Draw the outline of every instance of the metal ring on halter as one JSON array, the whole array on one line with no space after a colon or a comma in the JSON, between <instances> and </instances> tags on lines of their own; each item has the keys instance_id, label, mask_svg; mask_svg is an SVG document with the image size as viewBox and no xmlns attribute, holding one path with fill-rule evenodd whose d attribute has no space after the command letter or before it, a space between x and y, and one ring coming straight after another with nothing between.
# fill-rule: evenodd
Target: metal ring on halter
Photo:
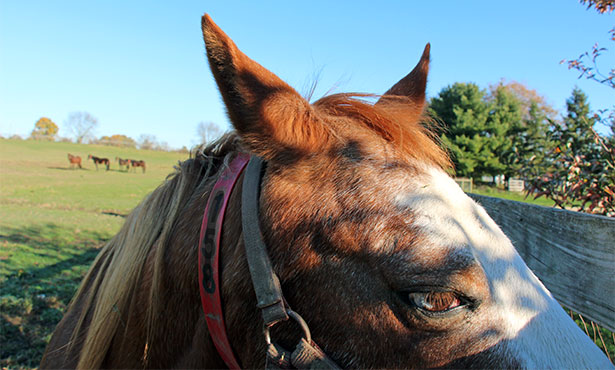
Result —
<instances>
[{"instance_id":1,"label":"metal ring on halter","mask_svg":"<svg viewBox=\"0 0 615 370\"><path fill-rule=\"evenodd\" d=\"M311 343L311 333L307 324L303 318L297 313L287 308L287 314L297 322L301 327L304 333L304 337L308 343ZM264 329L265 340L268 345L271 344L270 329L273 325L271 326L265 326Z\"/></svg>"}]
</instances>

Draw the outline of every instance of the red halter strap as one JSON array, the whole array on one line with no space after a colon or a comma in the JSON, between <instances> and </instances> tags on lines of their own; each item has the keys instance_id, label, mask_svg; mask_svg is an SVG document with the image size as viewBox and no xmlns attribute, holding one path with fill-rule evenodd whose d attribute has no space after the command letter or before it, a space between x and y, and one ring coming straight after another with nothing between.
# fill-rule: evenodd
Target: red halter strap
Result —
<instances>
[{"instance_id":1,"label":"red halter strap","mask_svg":"<svg viewBox=\"0 0 615 370\"><path fill-rule=\"evenodd\" d=\"M223 172L212 189L205 210L200 233L198 260L199 285L202 304L209 332L218 352L228 367L232 369L239 369L240 367L235 357L227 337L221 302L220 291L219 266L220 242L224 215L233 187L251 157L247 154L240 153Z\"/></svg>"}]
</instances>

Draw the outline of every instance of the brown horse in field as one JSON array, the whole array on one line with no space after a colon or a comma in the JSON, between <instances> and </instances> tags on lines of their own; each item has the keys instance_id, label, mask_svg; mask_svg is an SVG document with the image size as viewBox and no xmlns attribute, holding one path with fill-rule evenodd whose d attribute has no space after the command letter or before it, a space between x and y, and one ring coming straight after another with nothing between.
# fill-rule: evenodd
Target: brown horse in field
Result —
<instances>
[{"instance_id":1,"label":"brown horse in field","mask_svg":"<svg viewBox=\"0 0 615 370\"><path fill-rule=\"evenodd\" d=\"M373 368L611 368L605 356L576 325L520 258L514 247L482 207L470 199L446 173L450 163L428 129L424 114L429 55L428 44L416 68L373 103L364 95L336 94L310 104L277 76L246 56L206 15L202 24L209 63L235 129L179 165L176 172L131 212L119 233L101 250L46 349L40 368L256 368L268 365L280 368L326 367ZM211 311L208 305L216 295L222 300ZM247 158L253 158L242 173Z\"/></svg>"},{"instance_id":2,"label":"brown horse in field","mask_svg":"<svg viewBox=\"0 0 615 370\"><path fill-rule=\"evenodd\" d=\"M108 171L110 166L110 162L108 158L102 158L94 156L93 157L90 153L88 156L88 160L91 159L92 159L96 167L96 170L98 170L98 164L102 164L106 166L106 170Z\"/></svg>"},{"instance_id":3,"label":"brown horse in field","mask_svg":"<svg viewBox=\"0 0 615 370\"><path fill-rule=\"evenodd\" d=\"M124 168L125 166L125 170L128 171L130 167L131 163L131 160L129 159L124 159L117 157L115 157L115 159L118 163L120 169Z\"/></svg>"},{"instance_id":4,"label":"brown horse in field","mask_svg":"<svg viewBox=\"0 0 615 370\"><path fill-rule=\"evenodd\" d=\"M146 170L146 162L143 160L130 160L131 166L132 166L132 170L135 172L137 167L141 167L144 174Z\"/></svg>"},{"instance_id":5,"label":"brown horse in field","mask_svg":"<svg viewBox=\"0 0 615 370\"><path fill-rule=\"evenodd\" d=\"M73 169L77 166L81 169L82 168L81 161L81 157L77 156L74 156L69 153L68 154L68 159L70 164L70 168Z\"/></svg>"}]
</instances>

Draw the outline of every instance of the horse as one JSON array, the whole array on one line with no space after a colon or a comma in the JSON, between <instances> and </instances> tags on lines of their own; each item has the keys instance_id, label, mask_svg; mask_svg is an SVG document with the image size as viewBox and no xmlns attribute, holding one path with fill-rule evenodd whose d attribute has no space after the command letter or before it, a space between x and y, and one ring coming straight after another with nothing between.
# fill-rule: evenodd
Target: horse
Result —
<instances>
[{"instance_id":1,"label":"horse","mask_svg":"<svg viewBox=\"0 0 615 370\"><path fill-rule=\"evenodd\" d=\"M381 96L341 93L323 97L311 104L273 73L245 55L207 14L201 20L208 61L235 130L198 150L131 212L120 231L103 247L49 341L40 368L225 368L290 367L411 368L608 368L612 364L571 319L519 256L512 244L482 207L469 198L449 176L450 162L425 114L425 92L429 63L429 43L415 68ZM206 307L212 294L220 299L212 310ZM265 280L254 279L264 271ZM225 182L236 182L232 190Z\"/></svg>"},{"instance_id":2,"label":"horse","mask_svg":"<svg viewBox=\"0 0 615 370\"><path fill-rule=\"evenodd\" d=\"M136 167L141 167L144 174L146 170L146 162L143 160L130 160L130 162L132 166L133 171L137 172L136 171Z\"/></svg>"},{"instance_id":3,"label":"horse","mask_svg":"<svg viewBox=\"0 0 615 370\"><path fill-rule=\"evenodd\" d=\"M130 169L131 161L130 159L124 159L117 157L115 157L115 159L118 163L121 170L124 166L126 170L127 171Z\"/></svg>"},{"instance_id":4,"label":"horse","mask_svg":"<svg viewBox=\"0 0 615 370\"><path fill-rule=\"evenodd\" d=\"M88 156L88 160L91 159L92 159L96 167L96 170L98 170L98 164L104 164L106 167L107 172L109 170L110 162L108 158L104 158L93 156L90 153Z\"/></svg>"},{"instance_id":5,"label":"horse","mask_svg":"<svg viewBox=\"0 0 615 370\"><path fill-rule=\"evenodd\" d=\"M81 169L82 168L81 161L81 157L77 156L74 156L69 153L68 154L68 159L70 164L70 168L73 169L77 166Z\"/></svg>"}]
</instances>

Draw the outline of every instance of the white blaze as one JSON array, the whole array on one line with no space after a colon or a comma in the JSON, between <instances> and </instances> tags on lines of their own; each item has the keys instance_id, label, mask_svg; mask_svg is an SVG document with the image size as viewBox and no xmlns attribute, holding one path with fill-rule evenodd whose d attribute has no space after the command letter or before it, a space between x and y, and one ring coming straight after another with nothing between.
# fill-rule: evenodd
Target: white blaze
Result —
<instances>
[{"instance_id":1,"label":"white blaze","mask_svg":"<svg viewBox=\"0 0 615 370\"><path fill-rule=\"evenodd\" d=\"M503 339L509 340L509 350L516 354L525 367L584 368L613 368L606 357L567 315L543 285L524 263L509 240L483 209L465 194L452 178L439 169L431 168L414 182L410 190L406 182L407 193L398 195L397 200L400 206L409 208L413 211L414 222L429 239L431 243L427 248L445 248L448 253L466 253L470 250L482 267L489 283L491 302L484 302L489 317L504 326L498 329L503 333Z\"/></svg>"}]
</instances>

